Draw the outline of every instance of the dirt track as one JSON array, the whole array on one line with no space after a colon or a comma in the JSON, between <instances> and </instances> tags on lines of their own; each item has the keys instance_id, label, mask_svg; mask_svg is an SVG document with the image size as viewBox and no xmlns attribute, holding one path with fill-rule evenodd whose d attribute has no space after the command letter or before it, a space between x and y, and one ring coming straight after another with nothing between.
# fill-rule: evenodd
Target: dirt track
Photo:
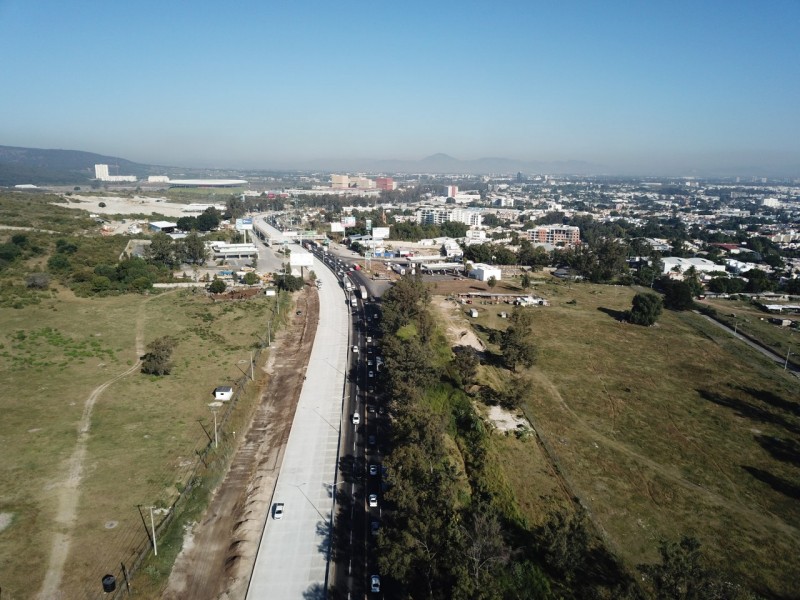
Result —
<instances>
[{"instance_id":1,"label":"dirt track","mask_svg":"<svg viewBox=\"0 0 800 600\"><path fill-rule=\"evenodd\" d=\"M319 317L318 295L314 289L308 287L299 297L296 309L303 310L300 316L294 315L287 329L281 332L275 341L265 370L267 377L253 420L237 450L228 473L213 497L203 518L185 538L183 548L177 559L163 597L172 600L190 598L198 600L241 599L245 596L266 516L270 508L272 494L296 408Z\"/></svg>"}]
</instances>

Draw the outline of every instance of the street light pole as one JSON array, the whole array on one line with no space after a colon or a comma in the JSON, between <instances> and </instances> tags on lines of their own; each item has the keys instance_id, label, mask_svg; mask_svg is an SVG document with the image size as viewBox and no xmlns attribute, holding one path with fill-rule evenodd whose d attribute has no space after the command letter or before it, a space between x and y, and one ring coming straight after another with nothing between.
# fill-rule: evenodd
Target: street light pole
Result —
<instances>
[{"instance_id":1,"label":"street light pole","mask_svg":"<svg viewBox=\"0 0 800 600\"><path fill-rule=\"evenodd\" d=\"M208 404L209 408L210 408L213 415L214 421L214 436L215 448L218 448L218 439L217 416L217 410L222 406L222 402L216 401Z\"/></svg>"},{"instance_id":2,"label":"street light pole","mask_svg":"<svg viewBox=\"0 0 800 600\"><path fill-rule=\"evenodd\" d=\"M157 556L157 549L156 534L154 524L153 509L155 508L151 505L149 508L150 514L152 534L152 538L154 553L155 556Z\"/></svg>"},{"instance_id":3,"label":"street light pole","mask_svg":"<svg viewBox=\"0 0 800 600\"><path fill-rule=\"evenodd\" d=\"M790 349L787 349L787 352L784 365L784 370L787 370L789 356L791 355Z\"/></svg>"}]
</instances>

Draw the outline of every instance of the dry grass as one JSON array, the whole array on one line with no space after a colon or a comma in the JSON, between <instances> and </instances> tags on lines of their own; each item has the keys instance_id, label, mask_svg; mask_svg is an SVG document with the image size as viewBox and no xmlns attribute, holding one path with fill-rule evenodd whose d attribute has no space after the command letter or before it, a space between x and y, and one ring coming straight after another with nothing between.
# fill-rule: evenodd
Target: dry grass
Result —
<instances>
[{"instance_id":1,"label":"dry grass","mask_svg":"<svg viewBox=\"0 0 800 600\"><path fill-rule=\"evenodd\" d=\"M136 360L135 343L137 315L145 301L145 343L163 334L178 338L172 375L158 379L135 373L109 386L95 403L80 493L77 518L62 588L69 597L82 597L99 586L99 578L107 571L113 571L145 533L136 505L166 505L175 497L195 459L195 451L208 442L199 420L211 432L211 414L207 406L214 386L230 383L242 374L236 366L246 369L256 332L264 330L270 301L262 297L244 304L213 304L203 296L177 292L149 298L131 295L100 299L79 299L62 290L59 300L1 314L0 362L10 394L4 394L4 418L0 423L5 458L0 466L0 512L13 513L13 522L0 539L0 579L9 597L26 597L32 581L41 581L48 562L57 495L53 486L64 479L64 468L76 444L77 428L86 399L94 388L128 369ZM48 328L61 336L42 334Z\"/></svg>"},{"instance_id":2,"label":"dry grass","mask_svg":"<svg viewBox=\"0 0 800 600\"><path fill-rule=\"evenodd\" d=\"M551 283L537 288L537 292L551 300L552 306L532 308L540 353L538 364L531 372L535 386L526 411L552 450L570 487L586 506L613 549L631 565L656 559L658 539L693 535L701 541L710 559L725 572L759 590L790 596L800 575L796 557L800 548L800 401L797 380L696 314L666 312L655 327L645 328L622 323L616 317L629 307L635 290L622 287ZM518 498L533 516L540 491L509 472ZM486 342L488 328L503 328L506 322L496 315L505 307L486 307L475 323ZM526 446L507 449L503 464L518 470L523 459L513 457L518 453L536 455ZM501 371L491 368L484 371L487 379L501 380Z\"/></svg>"}]
</instances>

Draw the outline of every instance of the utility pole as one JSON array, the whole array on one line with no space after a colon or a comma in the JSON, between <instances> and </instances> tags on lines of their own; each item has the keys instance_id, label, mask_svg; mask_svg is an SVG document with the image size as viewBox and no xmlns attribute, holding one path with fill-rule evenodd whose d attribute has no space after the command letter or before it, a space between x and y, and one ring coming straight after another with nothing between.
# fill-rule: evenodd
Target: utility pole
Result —
<instances>
[{"instance_id":1,"label":"utility pole","mask_svg":"<svg viewBox=\"0 0 800 600\"><path fill-rule=\"evenodd\" d=\"M208 404L209 408L210 408L213 415L214 421L214 440L215 448L218 448L218 439L217 416L217 410L222 406L222 402L216 401Z\"/></svg>"},{"instance_id":2,"label":"utility pole","mask_svg":"<svg viewBox=\"0 0 800 600\"><path fill-rule=\"evenodd\" d=\"M790 349L787 349L787 352L784 365L784 370L787 370L789 356L791 355Z\"/></svg>"}]
</instances>

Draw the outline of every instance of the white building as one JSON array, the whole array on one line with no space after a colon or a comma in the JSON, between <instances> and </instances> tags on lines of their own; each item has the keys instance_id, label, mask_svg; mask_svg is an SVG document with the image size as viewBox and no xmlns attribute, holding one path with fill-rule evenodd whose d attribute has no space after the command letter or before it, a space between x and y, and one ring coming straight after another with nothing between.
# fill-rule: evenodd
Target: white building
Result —
<instances>
[{"instance_id":1,"label":"white building","mask_svg":"<svg viewBox=\"0 0 800 600\"><path fill-rule=\"evenodd\" d=\"M684 273L690 268L694 267L695 271L699 273L704 273L718 271L724 271L724 267L706 259L697 258L664 257L662 260L664 266L662 274L676 274L680 275Z\"/></svg>"},{"instance_id":2,"label":"white building","mask_svg":"<svg viewBox=\"0 0 800 600\"><path fill-rule=\"evenodd\" d=\"M501 268L481 263L474 263L469 273L469 277L485 282L494 277L496 281L500 281L502 276Z\"/></svg>"},{"instance_id":3,"label":"white building","mask_svg":"<svg viewBox=\"0 0 800 600\"><path fill-rule=\"evenodd\" d=\"M158 176L148 176L148 183L169 183L169 180L170 181L168 176L156 175Z\"/></svg>"},{"instance_id":4,"label":"white building","mask_svg":"<svg viewBox=\"0 0 800 600\"><path fill-rule=\"evenodd\" d=\"M440 225L446 222L457 222L464 223L472 227L480 227L482 224L482 216L478 210L438 208L424 207L416 211L416 219L419 224L427 224Z\"/></svg>"},{"instance_id":5,"label":"white building","mask_svg":"<svg viewBox=\"0 0 800 600\"><path fill-rule=\"evenodd\" d=\"M134 176L129 176L117 175L115 176L109 175L109 169L107 164L95 164L95 179L107 182L136 182L137 178Z\"/></svg>"}]
</instances>

